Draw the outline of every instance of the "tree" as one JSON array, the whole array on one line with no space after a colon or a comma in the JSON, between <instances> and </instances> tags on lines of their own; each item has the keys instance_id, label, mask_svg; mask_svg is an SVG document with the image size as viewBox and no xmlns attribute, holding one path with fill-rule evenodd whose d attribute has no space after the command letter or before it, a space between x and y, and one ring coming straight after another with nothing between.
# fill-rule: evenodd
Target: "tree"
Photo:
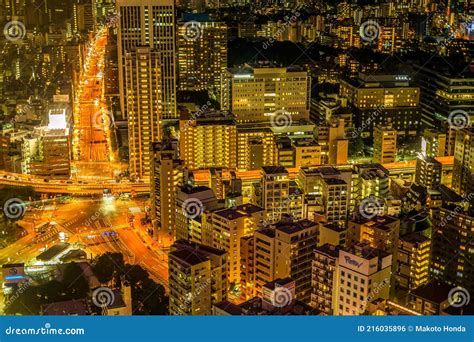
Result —
<instances>
[{"instance_id":1,"label":"tree","mask_svg":"<svg viewBox=\"0 0 474 342\"><path fill-rule=\"evenodd\" d=\"M94 273L98 279L101 283L108 283L114 280L115 282L120 281L120 277L124 272L125 268L125 264L123 256L121 253L114 253L108 252L98 257L94 262L93 267Z\"/></svg>"}]
</instances>

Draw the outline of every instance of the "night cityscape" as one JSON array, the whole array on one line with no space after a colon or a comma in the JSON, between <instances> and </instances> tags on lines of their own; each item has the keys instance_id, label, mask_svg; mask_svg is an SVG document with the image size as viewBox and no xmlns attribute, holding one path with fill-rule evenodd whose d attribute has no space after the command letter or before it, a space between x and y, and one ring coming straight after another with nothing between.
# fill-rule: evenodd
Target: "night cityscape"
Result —
<instances>
[{"instance_id":1,"label":"night cityscape","mask_svg":"<svg viewBox=\"0 0 474 342\"><path fill-rule=\"evenodd\" d=\"M474 213L474 51L474 1L465 0L0 0L0 169L0 262L1 268L0 315L7 316L408 316L474 316Z\"/></svg>"}]
</instances>

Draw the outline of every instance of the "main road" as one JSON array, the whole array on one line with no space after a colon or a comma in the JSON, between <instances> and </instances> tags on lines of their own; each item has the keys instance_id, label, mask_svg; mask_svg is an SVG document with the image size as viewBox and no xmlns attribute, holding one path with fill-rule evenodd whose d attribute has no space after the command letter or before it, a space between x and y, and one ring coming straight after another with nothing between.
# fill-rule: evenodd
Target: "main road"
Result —
<instances>
[{"instance_id":1,"label":"main road","mask_svg":"<svg viewBox=\"0 0 474 342\"><path fill-rule=\"evenodd\" d=\"M81 75L78 89L75 95L73 141L72 145L73 151L74 166L77 177L88 178L95 178L110 177L116 158L113 139L114 121L112 111L108 109L104 94L104 67L108 32L108 28L104 27L98 31L90 43L88 49Z\"/></svg>"},{"instance_id":2,"label":"main road","mask_svg":"<svg viewBox=\"0 0 474 342\"><path fill-rule=\"evenodd\" d=\"M144 201L124 200L111 197L106 197L99 199L71 199L62 204L54 203L42 210L27 210L25 217L20 222L26 231L25 236L0 251L0 264L22 262L28 265L35 265L37 256L47 248L59 242L57 232L65 232L71 246L79 246L87 252L89 259L108 252L119 252L123 254L126 262L135 265L140 265L149 272L151 278L167 288L168 284L168 260L167 255L162 249L167 247L172 242L161 239L166 244L159 244L148 237L140 222L144 215ZM54 229L54 234L45 233L50 238L38 242L33 227L43 222L53 222L53 226L48 229Z\"/></svg>"}]
</instances>

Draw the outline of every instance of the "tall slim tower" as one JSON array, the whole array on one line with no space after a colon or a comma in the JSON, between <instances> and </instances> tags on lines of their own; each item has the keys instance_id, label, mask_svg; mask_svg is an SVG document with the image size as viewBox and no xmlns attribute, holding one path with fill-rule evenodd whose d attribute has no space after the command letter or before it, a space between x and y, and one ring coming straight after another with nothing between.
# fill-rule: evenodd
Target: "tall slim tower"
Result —
<instances>
[{"instance_id":1,"label":"tall slim tower","mask_svg":"<svg viewBox=\"0 0 474 342\"><path fill-rule=\"evenodd\" d=\"M175 9L174 0L117 0L117 10L120 16L118 32L119 87L120 87L121 106L122 112L128 116L126 104L128 90L125 83L125 74L124 61L127 52L131 52L137 47L149 47L153 49L158 53L161 67L161 100L162 106L161 119L177 119L176 98L176 81L175 26Z\"/></svg>"},{"instance_id":2,"label":"tall slim tower","mask_svg":"<svg viewBox=\"0 0 474 342\"><path fill-rule=\"evenodd\" d=\"M152 142L161 141L161 116L162 110L161 95L161 71L159 57L159 53L148 47L140 47L131 52L127 52L124 60L125 66L125 84L127 91L126 109L128 114L129 161L129 165L130 175L139 178L145 178L149 180L153 155L152 150Z\"/></svg>"}]
</instances>

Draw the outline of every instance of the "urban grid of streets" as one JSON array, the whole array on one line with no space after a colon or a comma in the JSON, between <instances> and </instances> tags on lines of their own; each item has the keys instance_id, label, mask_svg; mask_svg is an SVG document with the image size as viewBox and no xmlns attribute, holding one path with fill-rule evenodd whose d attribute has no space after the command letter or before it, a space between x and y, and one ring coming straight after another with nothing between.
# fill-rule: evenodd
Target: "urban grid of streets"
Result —
<instances>
[{"instance_id":1,"label":"urban grid of streets","mask_svg":"<svg viewBox=\"0 0 474 342\"><path fill-rule=\"evenodd\" d=\"M149 273L152 279L167 288L168 284L168 258L165 250L172 244L171 237L166 233L154 240L146 233L147 227L142 224L141 220L145 215L146 199L112 196L104 198L100 195L92 197L87 190L79 197L68 197L64 200L54 200L39 209L27 210L24 217L18 223L27 231L23 237L0 251L0 264L17 263L33 266L35 257L48 248L59 242L57 234L53 234L47 239L38 242L34 227L46 222L52 222L57 231L65 233L71 246L83 249L88 255L93 257L109 252L119 252L123 254L126 262L144 267ZM107 35L106 29L101 29L90 45L81 77L80 87L77 92L74 115L75 127L73 134L73 146L75 177L74 186L86 188L88 184L103 184L103 189L117 187L113 175L124 168L116 160L113 144L111 116L108 111L103 92L103 68ZM31 179L23 179L4 174L2 183L16 182L24 184L28 182L41 186L41 180ZM133 184L124 184L125 189Z\"/></svg>"}]
</instances>

